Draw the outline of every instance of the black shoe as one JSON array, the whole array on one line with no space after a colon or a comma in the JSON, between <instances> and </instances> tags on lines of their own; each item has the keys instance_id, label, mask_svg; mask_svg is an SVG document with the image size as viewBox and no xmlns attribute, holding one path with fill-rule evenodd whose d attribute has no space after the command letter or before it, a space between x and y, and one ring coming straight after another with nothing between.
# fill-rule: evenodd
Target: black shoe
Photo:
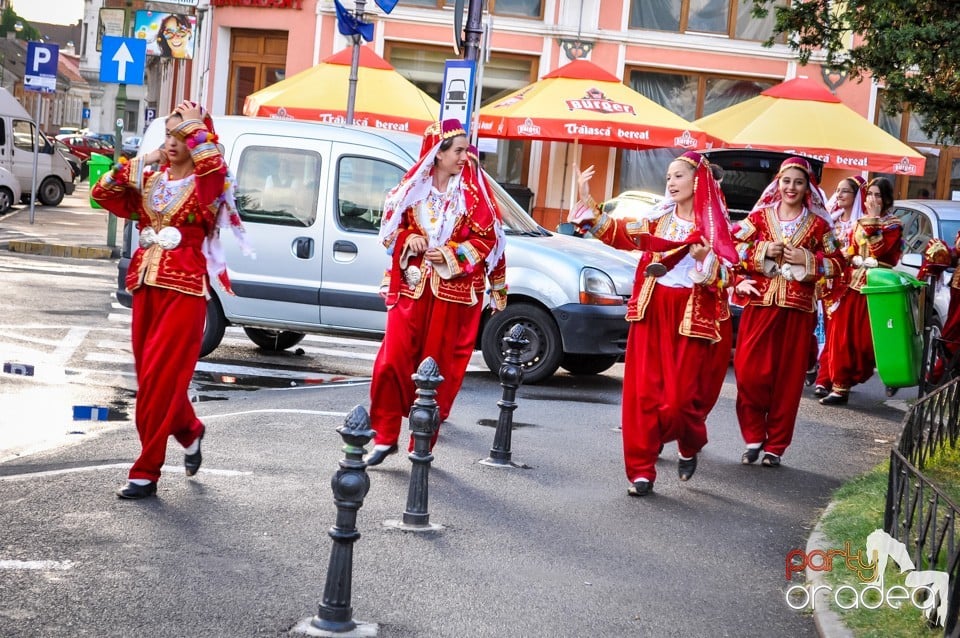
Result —
<instances>
[{"instance_id":1,"label":"black shoe","mask_svg":"<svg viewBox=\"0 0 960 638\"><path fill-rule=\"evenodd\" d=\"M892 397L896 395L899 390L899 388L889 387L891 386L886 386L885 389L885 393L887 397Z\"/></svg>"},{"instance_id":2,"label":"black shoe","mask_svg":"<svg viewBox=\"0 0 960 638\"><path fill-rule=\"evenodd\" d=\"M690 459L678 459L678 474L680 481L688 481L695 473L697 466L698 457L695 455Z\"/></svg>"},{"instance_id":3,"label":"black shoe","mask_svg":"<svg viewBox=\"0 0 960 638\"><path fill-rule=\"evenodd\" d=\"M815 387L813 392L814 396L819 398L826 397L831 392L825 386L817 384Z\"/></svg>"},{"instance_id":4,"label":"black shoe","mask_svg":"<svg viewBox=\"0 0 960 638\"><path fill-rule=\"evenodd\" d=\"M205 434L205 426L197 440L198 445L196 453L190 454L184 454L184 464L186 476L190 477L196 475L202 463L202 455L200 445Z\"/></svg>"},{"instance_id":5,"label":"black shoe","mask_svg":"<svg viewBox=\"0 0 960 638\"><path fill-rule=\"evenodd\" d=\"M653 481L647 481L637 480L628 489L628 494L633 497L643 497L649 495L653 490Z\"/></svg>"},{"instance_id":6,"label":"black shoe","mask_svg":"<svg viewBox=\"0 0 960 638\"><path fill-rule=\"evenodd\" d=\"M741 457L741 464L748 465L756 462L759 458L762 450L762 446L755 448L747 448L744 452Z\"/></svg>"},{"instance_id":7,"label":"black shoe","mask_svg":"<svg viewBox=\"0 0 960 638\"><path fill-rule=\"evenodd\" d=\"M395 444L387 448L376 448L366 457L365 462L368 467L379 465L385 460L387 456L395 454L398 452L398 446Z\"/></svg>"},{"instance_id":8,"label":"black shoe","mask_svg":"<svg viewBox=\"0 0 960 638\"><path fill-rule=\"evenodd\" d=\"M805 385L810 386L814 385L818 374L818 366L814 366L814 367L806 372L805 379Z\"/></svg>"},{"instance_id":9,"label":"black shoe","mask_svg":"<svg viewBox=\"0 0 960 638\"><path fill-rule=\"evenodd\" d=\"M828 395L820 399L820 403L823 405L846 405L848 402L848 394L836 392L835 391L828 394Z\"/></svg>"},{"instance_id":10,"label":"black shoe","mask_svg":"<svg viewBox=\"0 0 960 638\"><path fill-rule=\"evenodd\" d=\"M130 482L127 485L117 491L117 496L121 499L133 500L142 499L147 497L156 496L157 490L157 486L156 482L151 482L145 485L141 485Z\"/></svg>"},{"instance_id":11,"label":"black shoe","mask_svg":"<svg viewBox=\"0 0 960 638\"><path fill-rule=\"evenodd\" d=\"M768 467L779 467L781 464L781 457L778 455L770 453L765 453L761 462L763 466Z\"/></svg>"},{"instance_id":12,"label":"black shoe","mask_svg":"<svg viewBox=\"0 0 960 638\"><path fill-rule=\"evenodd\" d=\"M661 263L657 262L652 262L646 267L645 272L646 276L658 278L666 275L668 271L665 265Z\"/></svg>"}]
</instances>

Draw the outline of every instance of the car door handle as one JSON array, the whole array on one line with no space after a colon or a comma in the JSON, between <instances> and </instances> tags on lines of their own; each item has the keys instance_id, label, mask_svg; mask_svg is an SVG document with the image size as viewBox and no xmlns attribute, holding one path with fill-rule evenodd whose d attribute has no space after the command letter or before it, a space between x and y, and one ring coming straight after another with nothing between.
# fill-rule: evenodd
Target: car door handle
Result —
<instances>
[{"instance_id":1,"label":"car door handle","mask_svg":"<svg viewBox=\"0 0 960 638\"><path fill-rule=\"evenodd\" d=\"M306 237L299 237L294 240L293 249L294 254L297 258L304 259L309 259L313 257L313 250L314 244L313 239Z\"/></svg>"},{"instance_id":2,"label":"car door handle","mask_svg":"<svg viewBox=\"0 0 960 638\"><path fill-rule=\"evenodd\" d=\"M357 245L352 242L341 240L336 240L333 245L333 249L335 253L348 253L355 256L358 252Z\"/></svg>"}]
</instances>

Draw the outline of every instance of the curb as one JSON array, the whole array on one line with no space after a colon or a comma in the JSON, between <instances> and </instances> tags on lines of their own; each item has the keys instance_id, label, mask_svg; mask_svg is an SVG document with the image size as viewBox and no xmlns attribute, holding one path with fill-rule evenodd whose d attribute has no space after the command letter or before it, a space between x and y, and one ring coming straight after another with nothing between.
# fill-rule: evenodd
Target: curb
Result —
<instances>
[{"instance_id":1,"label":"curb","mask_svg":"<svg viewBox=\"0 0 960 638\"><path fill-rule=\"evenodd\" d=\"M49 244L44 242L13 240L6 244L6 249L11 252L69 258L92 259L110 259L119 257L119 248L115 248L95 246L77 246L54 244Z\"/></svg>"},{"instance_id":2,"label":"curb","mask_svg":"<svg viewBox=\"0 0 960 638\"><path fill-rule=\"evenodd\" d=\"M829 598L825 590L818 587L826 584L824 572L811 570L808 566L805 570L805 578L808 583L813 586L814 595L813 618L820 638L854 638L854 634L844 623L839 614L830 607ZM832 500L825 509L809 537L805 550L808 555L815 550L824 551L828 550L826 538L822 530L823 519L834 507Z\"/></svg>"}]
</instances>

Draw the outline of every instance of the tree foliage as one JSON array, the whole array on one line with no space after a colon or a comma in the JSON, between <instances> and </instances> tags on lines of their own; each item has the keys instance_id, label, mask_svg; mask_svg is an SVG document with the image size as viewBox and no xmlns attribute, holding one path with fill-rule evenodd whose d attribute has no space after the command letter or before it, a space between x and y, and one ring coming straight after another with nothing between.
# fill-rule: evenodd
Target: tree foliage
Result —
<instances>
[{"instance_id":1,"label":"tree foliage","mask_svg":"<svg viewBox=\"0 0 960 638\"><path fill-rule=\"evenodd\" d=\"M0 37L6 37L7 32L16 32L15 26L17 22L20 22L23 28L15 37L20 40L35 41L41 41L41 36L40 32L26 20L17 15L12 7L8 5L0 14Z\"/></svg>"},{"instance_id":2,"label":"tree foliage","mask_svg":"<svg viewBox=\"0 0 960 638\"><path fill-rule=\"evenodd\" d=\"M776 17L775 35L786 34L789 44L799 55L801 63L807 63L812 55L823 55L827 69L847 72L853 80L868 73L885 86L884 106L891 116L907 107L924 119L924 132L940 141L960 140L960 6L956 0L790 0L785 7L781 0L753 0L753 14L762 18L772 7Z\"/></svg>"}]
</instances>

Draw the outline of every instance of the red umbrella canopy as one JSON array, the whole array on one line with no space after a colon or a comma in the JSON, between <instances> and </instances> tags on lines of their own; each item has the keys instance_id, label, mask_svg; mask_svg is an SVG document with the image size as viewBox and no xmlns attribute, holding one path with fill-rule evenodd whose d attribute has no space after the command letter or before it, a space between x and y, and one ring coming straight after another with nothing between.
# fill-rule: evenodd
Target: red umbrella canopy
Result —
<instances>
[{"instance_id":1,"label":"red umbrella canopy","mask_svg":"<svg viewBox=\"0 0 960 638\"><path fill-rule=\"evenodd\" d=\"M486 137L527 140L568 141L636 149L643 148L676 147L690 149L709 148L714 141L698 127L625 85L616 77L588 60L576 60L553 71L534 83L482 108L479 114L479 136Z\"/></svg>"},{"instance_id":2,"label":"red umbrella canopy","mask_svg":"<svg viewBox=\"0 0 960 638\"><path fill-rule=\"evenodd\" d=\"M699 127L726 141L725 146L736 148L752 148L793 153L819 158L830 168L865 170L888 173L923 174L925 159L921 154L875 125L845 105L841 100L815 81L805 78L794 78L765 90L760 95L697 120Z\"/></svg>"}]
</instances>

